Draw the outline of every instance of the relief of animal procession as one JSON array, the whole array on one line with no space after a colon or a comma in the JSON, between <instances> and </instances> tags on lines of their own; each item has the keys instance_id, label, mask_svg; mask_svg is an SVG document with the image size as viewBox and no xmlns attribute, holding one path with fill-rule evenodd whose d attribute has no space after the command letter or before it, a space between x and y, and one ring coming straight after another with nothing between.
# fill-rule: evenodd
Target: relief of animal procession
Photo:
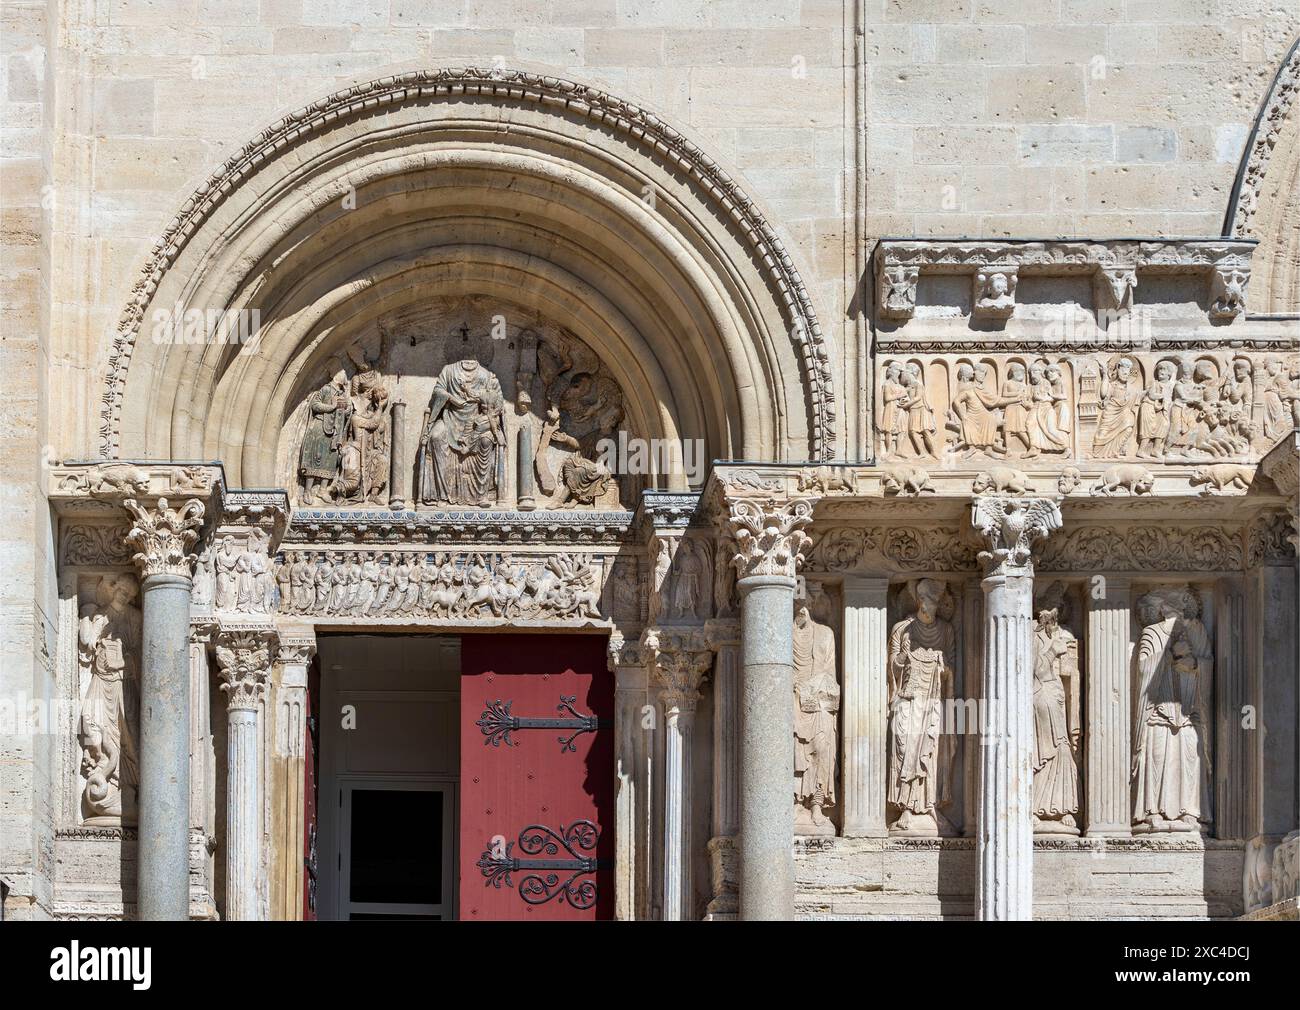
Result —
<instances>
[{"instance_id":1,"label":"relief of animal procession","mask_svg":"<svg viewBox=\"0 0 1300 1010\"><path fill-rule=\"evenodd\" d=\"M1231 465L1255 462L1300 421L1300 360L1268 354L1142 352L1086 355L936 355L884 358L878 366L877 414L878 450L884 460L931 460L955 466L974 457L996 460L1138 460L1227 464L1200 475L1206 480L1244 490L1250 472Z\"/></svg>"},{"instance_id":2,"label":"relief of animal procession","mask_svg":"<svg viewBox=\"0 0 1300 1010\"><path fill-rule=\"evenodd\" d=\"M567 332L539 320L508 321L479 299L438 302L416 313L393 314L378 321L377 333L361 335L330 357L286 423L280 449L280 468L286 475L285 486L296 489L296 506L309 508L522 509L620 509L635 501L641 480L616 464L616 447L626 443L624 398L619 386L591 349Z\"/></svg>"}]
</instances>

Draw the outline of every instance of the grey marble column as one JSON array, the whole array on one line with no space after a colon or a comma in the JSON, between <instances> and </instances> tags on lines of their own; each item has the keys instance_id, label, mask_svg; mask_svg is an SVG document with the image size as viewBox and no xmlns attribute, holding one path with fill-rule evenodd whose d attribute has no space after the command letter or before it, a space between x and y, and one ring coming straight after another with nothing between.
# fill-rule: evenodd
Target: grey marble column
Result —
<instances>
[{"instance_id":1,"label":"grey marble column","mask_svg":"<svg viewBox=\"0 0 1300 1010\"><path fill-rule=\"evenodd\" d=\"M151 507L130 498L123 503L134 521L126 541L136 550L135 559L141 574L142 618L142 655L140 699L137 917L142 920L189 920L190 727L189 638L190 601L194 556L189 553L197 538L205 506L195 498L173 509L164 498Z\"/></svg>"},{"instance_id":2,"label":"grey marble column","mask_svg":"<svg viewBox=\"0 0 1300 1010\"><path fill-rule=\"evenodd\" d=\"M411 468L405 456L406 428L406 404L401 401L393 401L391 412L390 447L389 507L396 510L413 506L411 495Z\"/></svg>"},{"instance_id":3,"label":"grey marble column","mask_svg":"<svg viewBox=\"0 0 1300 1010\"><path fill-rule=\"evenodd\" d=\"M794 918L793 671L793 614L796 566L808 539L802 529L812 518L811 502L800 500L786 502L742 500L731 503L729 520L735 543L741 611L741 632L740 919L745 920L789 920Z\"/></svg>"},{"instance_id":4,"label":"grey marble column","mask_svg":"<svg viewBox=\"0 0 1300 1010\"><path fill-rule=\"evenodd\" d=\"M843 584L844 632L843 699L843 834L844 836L887 836L885 787L887 778L887 753L888 635L887 612L888 578L846 577Z\"/></svg>"},{"instance_id":5,"label":"grey marble column","mask_svg":"<svg viewBox=\"0 0 1300 1010\"><path fill-rule=\"evenodd\" d=\"M983 715L979 808L977 827L977 877L976 916L983 920L1032 920L1032 874L1033 852L1032 815L1033 544L1061 526L1059 503L1053 500L988 497L974 499L971 520L989 548L979 555L985 566L984 590Z\"/></svg>"},{"instance_id":6,"label":"grey marble column","mask_svg":"<svg viewBox=\"0 0 1300 1010\"><path fill-rule=\"evenodd\" d=\"M1084 588L1087 601L1086 682L1086 716L1085 833L1091 837L1130 837L1133 807L1130 796L1132 697L1132 593L1131 578L1105 575Z\"/></svg>"},{"instance_id":7,"label":"grey marble column","mask_svg":"<svg viewBox=\"0 0 1300 1010\"><path fill-rule=\"evenodd\" d=\"M650 638L654 661L654 676L659 687L664 716L663 897L662 918L668 922L695 918L694 906L692 802L694 725L700 686L709 669L712 653L698 648L698 643L655 637Z\"/></svg>"},{"instance_id":8,"label":"grey marble column","mask_svg":"<svg viewBox=\"0 0 1300 1010\"><path fill-rule=\"evenodd\" d=\"M216 649L222 689L227 695L228 714L227 747L226 892L225 918L237 921L260 920L264 906L260 865L263 807L259 744L260 738L259 715L269 682L275 638L274 629L240 629L219 632Z\"/></svg>"}]
</instances>

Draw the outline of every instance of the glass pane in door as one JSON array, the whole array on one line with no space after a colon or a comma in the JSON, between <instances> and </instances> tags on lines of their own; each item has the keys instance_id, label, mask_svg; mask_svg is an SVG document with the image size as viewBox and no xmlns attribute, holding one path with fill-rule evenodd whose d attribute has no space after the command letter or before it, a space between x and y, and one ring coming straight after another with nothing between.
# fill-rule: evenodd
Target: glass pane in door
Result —
<instances>
[{"instance_id":1,"label":"glass pane in door","mask_svg":"<svg viewBox=\"0 0 1300 1010\"><path fill-rule=\"evenodd\" d=\"M444 855L444 791L436 790L354 788L351 793L350 901L361 903L436 905L442 904Z\"/></svg>"}]
</instances>

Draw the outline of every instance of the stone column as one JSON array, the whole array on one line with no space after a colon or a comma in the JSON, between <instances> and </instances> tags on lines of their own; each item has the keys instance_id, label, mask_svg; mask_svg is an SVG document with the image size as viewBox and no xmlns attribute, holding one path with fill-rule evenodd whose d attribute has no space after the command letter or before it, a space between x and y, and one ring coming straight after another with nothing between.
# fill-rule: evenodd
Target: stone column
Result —
<instances>
[{"instance_id":1,"label":"stone column","mask_svg":"<svg viewBox=\"0 0 1300 1010\"><path fill-rule=\"evenodd\" d=\"M389 507L397 511L412 506L411 489L411 468L404 456L406 436L406 403L394 400L391 410L389 495Z\"/></svg>"},{"instance_id":2,"label":"stone column","mask_svg":"<svg viewBox=\"0 0 1300 1010\"><path fill-rule=\"evenodd\" d=\"M740 919L745 920L789 920L794 918L793 798L793 615L796 568L809 539L801 528L812 520L812 505L808 500L777 501L744 499L730 502L729 524L735 544L741 612L741 632Z\"/></svg>"},{"instance_id":3,"label":"stone column","mask_svg":"<svg viewBox=\"0 0 1300 1010\"><path fill-rule=\"evenodd\" d=\"M1055 500L981 497L973 500L972 522L989 547L979 555L985 567L984 589L983 720L979 807L977 826L977 881L976 914L980 920L1032 920L1032 814L1033 544L1062 526L1059 505Z\"/></svg>"},{"instance_id":4,"label":"stone column","mask_svg":"<svg viewBox=\"0 0 1300 1010\"><path fill-rule=\"evenodd\" d=\"M883 837L887 835L885 787L887 779L887 753L888 633L887 610L888 578L848 577L843 582L844 648L842 712L843 726L843 834L848 837L861 836Z\"/></svg>"},{"instance_id":5,"label":"stone column","mask_svg":"<svg viewBox=\"0 0 1300 1010\"><path fill-rule=\"evenodd\" d=\"M615 832L616 848L615 864L616 918L625 921L648 918L649 868L652 849L649 786L649 741L643 726L643 710L647 703L648 678L644 651L639 645L626 643L617 631L610 638L609 665L615 677L615 724L616 770Z\"/></svg>"},{"instance_id":6,"label":"stone column","mask_svg":"<svg viewBox=\"0 0 1300 1010\"><path fill-rule=\"evenodd\" d=\"M1132 693L1132 586L1129 577L1099 575L1086 587L1087 609L1086 665L1088 670L1085 694L1086 712L1085 834L1090 837L1127 837L1131 835Z\"/></svg>"},{"instance_id":7,"label":"stone column","mask_svg":"<svg viewBox=\"0 0 1300 1010\"><path fill-rule=\"evenodd\" d=\"M124 503L134 522L125 540L138 552L133 556L141 575L142 617L142 654L140 698L137 916L142 920L189 920L190 726L189 637L190 600L194 559L190 551L196 541L204 512L203 502L190 498L179 509L170 507L165 497L151 507L128 498Z\"/></svg>"},{"instance_id":8,"label":"stone column","mask_svg":"<svg viewBox=\"0 0 1300 1010\"><path fill-rule=\"evenodd\" d=\"M230 920L256 920L262 916L260 869L262 805L259 753L259 712L269 681L275 635L273 627L238 626L232 630L224 627L217 637L216 653L222 689L227 695L228 728L227 733L226 899L225 917Z\"/></svg>"},{"instance_id":9,"label":"stone column","mask_svg":"<svg viewBox=\"0 0 1300 1010\"><path fill-rule=\"evenodd\" d=\"M709 848L712 883L708 915L734 917L737 910L737 889L735 838L739 830L740 808L739 778L741 666L739 621L734 618L719 618L707 622L705 628L706 640L715 654L713 676L713 731L712 818Z\"/></svg>"},{"instance_id":10,"label":"stone column","mask_svg":"<svg viewBox=\"0 0 1300 1010\"><path fill-rule=\"evenodd\" d=\"M280 629L278 655L280 673L275 698L272 820L275 840L271 852L274 883L272 889L272 918L291 921L302 919L305 827L305 761L307 737L306 713L309 666L316 647L314 631L309 627Z\"/></svg>"},{"instance_id":11,"label":"stone column","mask_svg":"<svg viewBox=\"0 0 1300 1010\"><path fill-rule=\"evenodd\" d=\"M653 675L659 687L664 716L663 908L661 917L668 922L694 918L692 822L693 743L695 715L700 686L708 672L712 656L695 641L652 633L647 640L654 659Z\"/></svg>"}]
</instances>

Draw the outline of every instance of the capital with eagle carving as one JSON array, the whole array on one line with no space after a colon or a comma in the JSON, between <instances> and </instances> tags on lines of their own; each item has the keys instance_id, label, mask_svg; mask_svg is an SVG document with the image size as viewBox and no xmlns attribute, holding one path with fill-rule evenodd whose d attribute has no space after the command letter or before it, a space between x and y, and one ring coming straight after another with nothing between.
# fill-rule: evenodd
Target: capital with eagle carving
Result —
<instances>
[{"instance_id":1,"label":"capital with eagle carving","mask_svg":"<svg viewBox=\"0 0 1300 1010\"><path fill-rule=\"evenodd\" d=\"M972 524L985 541L987 549L979 553L978 558L985 566L986 576L1033 576L1033 552L1035 545L1063 526L1059 502L1052 499L997 496L981 496L972 501Z\"/></svg>"}]
</instances>

